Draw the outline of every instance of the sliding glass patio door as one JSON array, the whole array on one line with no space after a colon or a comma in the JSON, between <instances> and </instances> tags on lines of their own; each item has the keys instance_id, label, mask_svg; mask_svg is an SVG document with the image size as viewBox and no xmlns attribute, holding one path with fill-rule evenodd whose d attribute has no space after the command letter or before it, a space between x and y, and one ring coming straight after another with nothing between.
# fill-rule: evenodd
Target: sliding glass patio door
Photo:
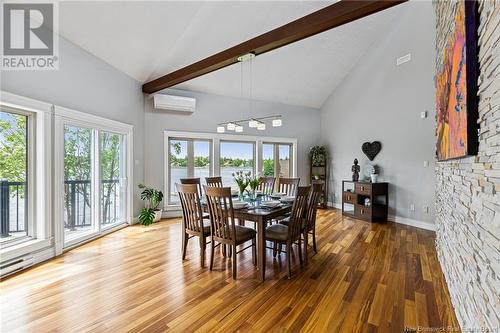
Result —
<instances>
[{"instance_id":1,"label":"sliding glass patio door","mask_svg":"<svg viewBox=\"0 0 500 333\"><path fill-rule=\"evenodd\" d=\"M125 221L125 185L125 174L124 149L124 136L120 134L103 131L99 132L100 146L99 144L100 167L100 220L102 228L108 228Z\"/></svg>"},{"instance_id":2,"label":"sliding glass patio door","mask_svg":"<svg viewBox=\"0 0 500 333\"><path fill-rule=\"evenodd\" d=\"M94 132L88 128L69 125L64 125L64 211L63 215L64 221L64 238L65 242L70 242L95 232L97 230L94 215L94 208L95 194L94 187L95 171L93 167L94 162L93 149L95 142Z\"/></svg>"},{"instance_id":3,"label":"sliding glass patio door","mask_svg":"<svg viewBox=\"0 0 500 333\"><path fill-rule=\"evenodd\" d=\"M63 205L64 241L64 247L70 246L83 240L98 235L103 231L124 222L126 214L126 165L124 157L125 136L121 134L69 124L64 124L64 159L63 163L64 179L64 201Z\"/></svg>"}]
</instances>

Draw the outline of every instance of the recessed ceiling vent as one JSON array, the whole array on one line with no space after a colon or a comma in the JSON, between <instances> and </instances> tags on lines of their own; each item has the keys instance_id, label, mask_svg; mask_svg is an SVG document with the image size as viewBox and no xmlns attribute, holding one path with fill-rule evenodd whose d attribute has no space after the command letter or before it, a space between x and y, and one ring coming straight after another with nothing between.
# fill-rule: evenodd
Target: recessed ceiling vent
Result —
<instances>
[{"instance_id":1,"label":"recessed ceiling vent","mask_svg":"<svg viewBox=\"0 0 500 333\"><path fill-rule=\"evenodd\" d=\"M154 108L157 109L172 111L184 113L194 113L196 105L196 100L195 98L176 96L172 95L158 94L153 95L154 104Z\"/></svg>"},{"instance_id":2,"label":"recessed ceiling vent","mask_svg":"<svg viewBox=\"0 0 500 333\"><path fill-rule=\"evenodd\" d=\"M405 63L410 61L411 59L411 53L407 54L401 57L397 58L396 65L397 63L397 67L398 66Z\"/></svg>"}]
</instances>

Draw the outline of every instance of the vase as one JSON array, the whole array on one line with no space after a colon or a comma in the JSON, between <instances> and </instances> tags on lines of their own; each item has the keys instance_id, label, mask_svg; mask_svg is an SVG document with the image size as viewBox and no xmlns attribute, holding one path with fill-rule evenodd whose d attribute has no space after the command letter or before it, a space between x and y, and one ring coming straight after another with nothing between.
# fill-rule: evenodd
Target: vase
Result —
<instances>
[{"instance_id":1,"label":"vase","mask_svg":"<svg viewBox=\"0 0 500 333\"><path fill-rule=\"evenodd\" d=\"M371 174L371 181L372 183L376 183L378 178L378 174Z\"/></svg>"},{"instance_id":2,"label":"vase","mask_svg":"<svg viewBox=\"0 0 500 333\"><path fill-rule=\"evenodd\" d=\"M155 216L153 222L157 222L161 220L162 214L162 210L160 209L155 209L154 212Z\"/></svg>"},{"instance_id":3,"label":"vase","mask_svg":"<svg viewBox=\"0 0 500 333\"><path fill-rule=\"evenodd\" d=\"M252 189L250 193L250 197L252 200L256 200L257 198L257 194L256 189Z\"/></svg>"}]
</instances>

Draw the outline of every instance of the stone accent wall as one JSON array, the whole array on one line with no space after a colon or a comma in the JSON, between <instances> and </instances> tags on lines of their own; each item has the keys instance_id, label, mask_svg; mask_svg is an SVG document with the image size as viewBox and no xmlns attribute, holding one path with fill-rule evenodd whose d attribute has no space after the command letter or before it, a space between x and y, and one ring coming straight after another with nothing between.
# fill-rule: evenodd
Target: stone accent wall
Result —
<instances>
[{"instance_id":1,"label":"stone accent wall","mask_svg":"<svg viewBox=\"0 0 500 333\"><path fill-rule=\"evenodd\" d=\"M495 331L500 331L500 1L488 0L479 2L479 53L480 71L478 83L480 128L479 135L480 144L478 156L436 164L436 212L437 238L436 243L438 254L447 282L457 317L463 329L480 328L488 328ZM452 28L457 2L437 0L433 3L436 11L436 68L442 63L446 39Z\"/></svg>"}]
</instances>

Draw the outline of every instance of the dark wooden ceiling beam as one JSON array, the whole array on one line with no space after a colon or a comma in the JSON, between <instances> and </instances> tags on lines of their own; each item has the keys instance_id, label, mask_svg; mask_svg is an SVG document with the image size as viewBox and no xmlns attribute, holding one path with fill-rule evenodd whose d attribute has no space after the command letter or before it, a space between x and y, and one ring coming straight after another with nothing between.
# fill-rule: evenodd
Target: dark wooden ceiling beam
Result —
<instances>
[{"instance_id":1,"label":"dark wooden ceiling beam","mask_svg":"<svg viewBox=\"0 0 500 333\"><path fill-rule=\"evenodd\" d=\"M367 16L407 1L408 0L378 0L370 1L342 0L331 5L291 22L218 53L185 67L143 84L142 89L144 93L153 93L228 66L238 62L237 57L252 52L259 55L289 44Z\"/></svg>"}]
</instances>

